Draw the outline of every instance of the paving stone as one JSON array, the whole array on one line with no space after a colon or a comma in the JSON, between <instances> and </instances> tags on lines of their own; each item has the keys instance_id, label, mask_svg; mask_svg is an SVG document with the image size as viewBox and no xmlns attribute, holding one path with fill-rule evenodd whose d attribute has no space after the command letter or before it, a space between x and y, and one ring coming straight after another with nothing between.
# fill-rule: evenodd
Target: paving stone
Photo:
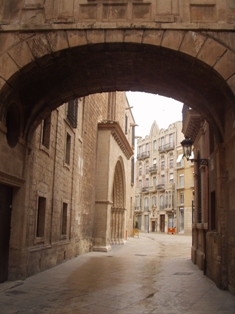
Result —
<instances>
[{"instance_id":1,"label":"paving stone","mask_svg":"<svg viewBox=\"0 0 235 314\"><path fill-rule=\"evenodd\" d=\"M141 233L138 243L134 238L129 238L127 244L123 246L113 246L111 253L90 253L81 255L74 259L31 277L27 279L19 285L5 284L6 290L0 287L0 295L1 313L7 314L26 313L85 314L134 314L146 314L150 313L163 314L235 314L235 298L230 292L219 290L212 281L205 276L190 260L191 237L180 235L149 234ZM171 251L173 242L175 246L175 251ZM107 258L110 254L113 258Z\"/></svg>"}]
</instances>

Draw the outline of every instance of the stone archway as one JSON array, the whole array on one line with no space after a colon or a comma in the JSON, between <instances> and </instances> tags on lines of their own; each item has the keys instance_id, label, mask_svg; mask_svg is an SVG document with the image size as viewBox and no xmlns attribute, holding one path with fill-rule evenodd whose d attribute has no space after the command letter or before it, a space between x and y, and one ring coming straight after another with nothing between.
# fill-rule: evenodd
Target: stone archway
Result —
<instances>
[{"instance_id":1,"label":"stone archway","mask_svg":"<svg viewBox=\"0 0 235 314\"><path fill-rule=\"evenodd\" d=\"M234 131L235 75L235 62L234 33L226 29L222 32L204 30L197 28L190 29L148 28L138 26L138 29L126 28L67 29L43 32L15 32L3 33L1 40L0 63L1 67L0 90L1 150L5 154L1 155L0 174L0 181L5 180L10 176L16 180L27 181L28 157L30 150L30 142L33 132L43 118L63 103L74 98L96 93L127 90L151 92L174 98L195 109L203 118L207 120L215 141L215 151L216 185L220 198L217 205L220 213L219 219L219 236L226 241L219 241L218 258L221 262L221 272L218 283L228 271L228 265L233 263L231 258L227 261L227 254L222 253L227 250L228 237L227 233L228 215L229 211L233 214L232 192L229 201L227 199L226 182L233 184L235 167L232 159L235 139ZM17 104L20 111L20 123L16 129L10 129L13 124L9 123L9 130L5 129L8 113L14 114L12 104ZM15 136L12 144L13 148L6 144L6 134L12 134L15 130L20 135L19 146L15 142ZM22 207L22 218L19 227L25 230L26 212ZM20 193L27 195L27 191L23 189Z\"/></svg>"},{"instance_id":2,"label":"stone archway","mask_svg":"<svg viewBox=\"0 0 235 314\"><path fill-rule=\"evenodd\" d=\"M0 110L1 118L4 121L8 107L13 103L19 103L22 107L22 129L24 138L28 137L43 117L47 116L49 112L68 100L95 93L119 90L127 90L151 92L174 98L197 110L212 126L218 141L223 141L226 117L234 108L234 90L235 70L233 65L235 58L231 32L217 33L186 30L153 30L98 29L96 30L70 30L50 31L46 33L10 33L7 40L3 42L0 63L2 67L0 86L1 106ZM14 45L8 44L14 41Z\"/></svg>"},{"instance_id":3,"label":"stone archway","mask_svg":"<svg viewBox=\"0 0 235 314\"><path fill-rule=\"evenodd\" d=\"M111 209L111 244L124 244L125 240L125 186L125 182L124 177L123 166L120 159L117 163L116 165L114 174L113 191L113 205Z\"/></svg>"}]
</instances>

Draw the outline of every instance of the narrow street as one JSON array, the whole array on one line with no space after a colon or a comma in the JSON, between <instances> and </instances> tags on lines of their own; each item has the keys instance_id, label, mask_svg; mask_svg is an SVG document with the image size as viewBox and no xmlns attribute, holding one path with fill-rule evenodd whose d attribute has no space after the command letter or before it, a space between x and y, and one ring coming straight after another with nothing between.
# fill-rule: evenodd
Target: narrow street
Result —
<instances>
[{"instance_id":1,"label":"narrow street","mask_svg":"<svg viewBox=\"0 0 235 314\"><path fill-rule=\"evenodd\" d=\"M139 237L129 237L125 246L114 246L112 250L107 253L101 253L93 252L79 256L72 260L31 277L23 281L0 283L0 314L17 313L53 313L104 314L108 313L121 314L145 313L176 314L182 313L193 314L235 314L235 297L227 291L220 291L190 260L191 237L182 235L145 234L141 232Z\"/></svg>"}]
</instances>

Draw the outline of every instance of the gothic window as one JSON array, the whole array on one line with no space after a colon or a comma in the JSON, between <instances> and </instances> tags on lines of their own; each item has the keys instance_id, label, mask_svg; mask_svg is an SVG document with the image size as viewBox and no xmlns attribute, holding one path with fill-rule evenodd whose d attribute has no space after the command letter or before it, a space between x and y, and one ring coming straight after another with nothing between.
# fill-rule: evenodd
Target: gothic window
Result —
<instances>
[{"instance_id":1,"label":"gothic window","mask_svg":"<svg viewBox=\"0 0 235 314\"><path fill-rule=\"evenodd\" d=\"M131 184L134 184L134 157L132 157L131 162Z\"/></svg>"}]
</instances>

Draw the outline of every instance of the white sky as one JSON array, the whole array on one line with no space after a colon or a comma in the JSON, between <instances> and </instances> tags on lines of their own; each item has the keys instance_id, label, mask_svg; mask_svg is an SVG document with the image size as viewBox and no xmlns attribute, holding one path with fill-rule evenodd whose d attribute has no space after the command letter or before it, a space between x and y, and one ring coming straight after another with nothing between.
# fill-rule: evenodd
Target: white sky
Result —
<instances>
[{"instance_id":1,"label":"white sky","mask_svg":"<svg viewBox=\"0 0 235 314\"><path fill-rule=\"evenodd\" d=\"M149 135L152 124L155 120L161 130L161 128L167 129L170 124L177 121L182 121L182 110L183 104L171 98L164 97L159 95L150 94L141 92L126 92L127 97L130 106L133 106L132 111L135 121L139 126L137 126L135 132L136 136L144 137L147 135Z\"/></svg>"}]
</instances>

